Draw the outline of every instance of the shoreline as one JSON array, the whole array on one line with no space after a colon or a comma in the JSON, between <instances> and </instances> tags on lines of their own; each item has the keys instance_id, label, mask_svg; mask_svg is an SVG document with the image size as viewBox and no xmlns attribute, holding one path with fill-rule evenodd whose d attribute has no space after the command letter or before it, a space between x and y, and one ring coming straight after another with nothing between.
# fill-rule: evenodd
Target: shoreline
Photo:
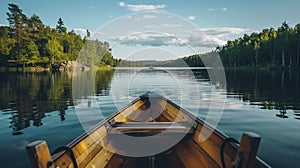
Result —
<instances>
[{"instance_id":1,"label":"shoreline","mask_svg":"<svg viewBox=\"0 0 300 168\"><path fill-rule=\"evenodd\" d=\"M63 70L55 69L40 67L28 67L24 68L16 67L0 67L0 72L35 72L39 73L46 72L65 72L82 71L88 71L92 69L96 69L98 71L104 71L113 70L113 67L109 66L102 66L98 67L94 66L96 67L91 67L90 69L86 70Z\"/></svg>"},{"instance_id":2,"label":"shoreline","mask_svg":"<svg viewBox=\"0 0 300 168\"><path fill-rule=\"evenodd\" d=\"M119 67L113 67L109 65L101 65L99 66L95 66L89 67L85 69L80 70L76 69L74 71L71 67L71 69L61 69L49 68L45 68L40 66L30 67L20 68L22 67L12 67L0 66L0 72L63 72L82 71L87 71L96 69L101 71L112 70L117 68ZM256 71L297 71L300 69L287 66L284 67L280 66L267 66L265 67L224 67L223 66L224 70L229 70ZM183 68L198 69L207 69L204 67L185 67ZM169 68L176 69L176 68L180 69L183 67L162 67L165 68ZM123 67L121 68L125 68L127 67Z\"/></svg>"}]
</instances>

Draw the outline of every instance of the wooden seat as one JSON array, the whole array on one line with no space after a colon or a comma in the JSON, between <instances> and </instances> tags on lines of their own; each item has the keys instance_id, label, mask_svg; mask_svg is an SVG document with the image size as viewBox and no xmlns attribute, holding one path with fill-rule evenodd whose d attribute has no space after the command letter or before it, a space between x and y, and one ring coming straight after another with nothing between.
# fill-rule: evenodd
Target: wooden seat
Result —
<instances>
[{"instance_id":1,"label":"wooden seat","mask_svg":"<svg viewBox=\"0 0 300 168\"><path fill-rule=\"evenodd\" d=\"M195 132L194 131L188 123L182 122L183 123L175 122L122 122L117 122L119 123L114 123L112 126L113 129L109 131L112 133L115 131L123 133L138 132L146 132L157 133L161 132L176 133L185 133L192 134Z\"/></svg>"}]
</instances>

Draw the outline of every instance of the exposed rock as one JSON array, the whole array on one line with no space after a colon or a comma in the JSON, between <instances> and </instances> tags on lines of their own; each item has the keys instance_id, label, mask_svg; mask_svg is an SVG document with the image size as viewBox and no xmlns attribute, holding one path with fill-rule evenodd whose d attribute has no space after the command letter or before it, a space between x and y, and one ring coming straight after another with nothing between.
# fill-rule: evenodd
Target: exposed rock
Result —
<instances>
[{"instance_id":1,"label":"exposed rock","mask_svg":"<svg viewBox=\"0 0 300 168\"><path fill-rule=\"evenodd\" d=\"M74 61L65 61L67 62L58 63L60 64L53 65L53 70L64 71L85 71L91 69L88 66L84 65L81 64L81 63Z\"/></svg>"}]
</instances>

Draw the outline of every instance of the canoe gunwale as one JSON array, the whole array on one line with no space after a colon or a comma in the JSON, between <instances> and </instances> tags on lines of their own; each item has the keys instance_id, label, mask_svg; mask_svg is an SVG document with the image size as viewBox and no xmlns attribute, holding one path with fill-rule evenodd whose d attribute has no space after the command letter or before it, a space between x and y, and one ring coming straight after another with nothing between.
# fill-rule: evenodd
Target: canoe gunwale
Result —
<instances>
[{"instance_id":1,"label":"canoe gunwale","mask_svg":"<svg viewBox=\"0 0 300 168\"><path fill-rule=\"evenodd\" d=\"M192 123L191 128L192 132L188 132L185 134L193 134L198 127L198 125L199 125L211 132L223 140L224 140L229 137L223 133L216 128L215 128L208 123L201 119L195 116L183 108L166 98L158 94L154 94L154 96L149 92L147 93L142 95L135 99L130 103L117 112L112 114L105 119L102 120L89 130L85 132L66 145L68 147L72 149L74 147L84 139L103 126L107 124L109 124L108 126L112 129L114 124L118 124L120 122L115 122L114 118L120 114L125 110L129 108L139 101L141 101L140 100L144 102L148 101L144 99L146 99L153 98L158 98L164 101L173 106L181 112L190 117L194 123ZM260 167L271 167L263 161L258 157L256 157L256 164ZM52 156L52 160L54 161L58 159L65 154L65 152L61 152ZM229 145L237 151L239 146L236 144L229 143L228 145Z\"/></svg>"},{"instance_id":2,"label":"canoe gunwale","mask_svg":"<svg viewBox=\"0 0 300 168\"><path fill-rule=\"evenodd\" d=\"M83 133L79 136L66 145L68 147L72 149L75 146L79 143L85 138L90 135L104 125L111 122L113 119L123 111L131 106L141 99L140 97L139 97L135 99L130 103L117 112L110 115L105 119L102 120L89 130ZM56 154L52 156L53 161L57 160L59 158L66 153L63 151L61 152Z\"/></svg>"},{"instance_id":3,"label":"canoe gunwale","mask_svg":"<svg viewBox=\"0 0 300 168\"><path fill-rule=\"evenodd\" d=\"M224 140L227 138L229 138L230 137L226 135L216 128L215 128L208 123L201 119L195 116L183 108L173 102L168 99L165 99L167 102L168 103L172 105L176 108L180 109L180 111L184 113L190 117L195 121L196 121L197 125L196 128L198 125L198 124L202 125L202 126L207 128L208 130L213 132L214 134L218 136ZM256 164L260 166L261 167L270 168L270 166L265 162L257 156L256 159ZM233 143L232 143L227 144L236 149L237 152L239 146L237 144Z\"/></svg>"}]
</instances>

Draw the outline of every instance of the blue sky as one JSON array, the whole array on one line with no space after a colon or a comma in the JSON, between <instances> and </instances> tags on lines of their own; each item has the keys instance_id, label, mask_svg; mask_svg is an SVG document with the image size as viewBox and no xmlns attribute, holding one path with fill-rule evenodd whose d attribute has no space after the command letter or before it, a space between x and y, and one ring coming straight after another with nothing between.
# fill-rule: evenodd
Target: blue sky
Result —
<instances>
[{"instance_id":1,"label":"blue sky","mask_svg":"<svg viewBox=\"0 0 300 168\"><path fill-rule=\"evenodd\" d=\"M138 0L119 0L121 1L111 0L104 1L96 0L40 0L0 0L0 25L8 25L6 15L8 3L14 3L20 6L24 13L28 16L36 14L41 18L46 25L55 26L59 17L62 18L68 30L75 30L78 32L83 32L87 29L94 33L98 31L100 27L106 26L112 22L116 22L116 18L136 13L147 12L164 12L168 14L176 15L180 18L201 29L201 32L207 33L207 39L210 39L211 46L204 49L203 46L194 46L200 48L198 52L203 52L208 51L217 46L222 44L226 41L243 35L244 33L248 33L272 27L277 28L283 21L287 21L292 26L300 22L300 0L253 0L249 1L233 0L186 0L182 1L166 0ZM129 32L144 38L146 36L137 33L137 30L132 30L132 27L126 25L126 22L121 22L125 25L119 25L118 29L125 29ZM185 23L179 24L175 23L171 24L165 23L165 27L175 29ZM153 14L140 14L140 18L146 18L142 21L153 19ZM111 37L111 39L128 40L128 38L125 38L125 32L118 37ZM146 45L143 45L129 51L127 51L127 55L131 52L142 49ZM182 51L182 46L170 45L170 50L177 48ZM120 44L123 51L126 50L124 43ZM117 57L125 57L124 55L122 56L116 50ZM180 55L186 55L190 53L181 52ZM160 45L150 45L150 47L156 47ZM189 39L193 39L198 40L193 37L189 36ZM172 34L171 30L166 33ZM186 27L181 28L182 32ZM134 47L128 45L127 48ZM138 22L132 22L133 25ZM155 37L151 34L151 38ZM165 31L165 29L159 31Z\"/></svg>"}]
</instances>

